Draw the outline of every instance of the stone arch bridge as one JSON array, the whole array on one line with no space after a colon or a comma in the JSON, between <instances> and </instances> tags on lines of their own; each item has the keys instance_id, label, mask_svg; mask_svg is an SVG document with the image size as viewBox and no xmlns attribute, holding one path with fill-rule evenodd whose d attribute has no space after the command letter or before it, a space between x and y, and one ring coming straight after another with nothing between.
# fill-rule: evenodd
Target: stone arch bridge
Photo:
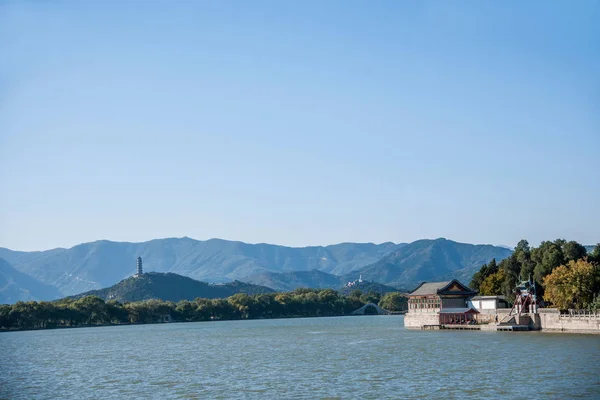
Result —
<instances>
[{"instance_id":1,"label":"stone arch bridge","mask_svg":"<svg viewBox=\"0 0 600 400\"><path fill-rule=\"evenodd\" d=\"M373 314L372 312L370 313L366 311L367 309L371 307L376 311L376 315L385 315L389 314L389 312L381 308L377 305L373 303L368 303L366 304L360 308L352 312L352 315L360 315Z\"/></svg>"}]
</instances>

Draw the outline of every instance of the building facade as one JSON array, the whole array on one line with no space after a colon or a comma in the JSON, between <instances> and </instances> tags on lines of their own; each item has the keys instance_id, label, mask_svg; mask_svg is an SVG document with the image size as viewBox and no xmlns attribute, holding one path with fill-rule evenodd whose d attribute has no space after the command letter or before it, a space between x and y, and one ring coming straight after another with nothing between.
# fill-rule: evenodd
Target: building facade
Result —
<instances>
[{"instance_id":1,"label":"building facade","mask_svg":"<svg viewBox=\"0 0 600 400\"><path fill-rule=\"evenodd\" d=\"M405 326L408 328L420 328L426 325L461 324L472 323L479 312L468 304L469 299L478 293L455 279L454 280L441 282L425 282L420 285L408 295L408 311L405 315Z\"/></svg>"}]
</instances>

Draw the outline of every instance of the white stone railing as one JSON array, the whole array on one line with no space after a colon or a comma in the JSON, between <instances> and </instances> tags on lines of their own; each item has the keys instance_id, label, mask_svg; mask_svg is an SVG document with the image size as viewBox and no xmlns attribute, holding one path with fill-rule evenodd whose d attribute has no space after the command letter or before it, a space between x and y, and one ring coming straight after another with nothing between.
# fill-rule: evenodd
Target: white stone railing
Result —
<instances>
[{"instance_id":1,"label":"white stone railing","mask_svg":"<svg viewBox=\"0 0 600 400\"><path fill-rule=\"evenodd\" d=\"M560 315L562 319L563 317L567 318L595 318L600 319L600 312L595 312L587 310L573 310L571 309L563 313L562 311Z\"/></svg>"}]
</instances>

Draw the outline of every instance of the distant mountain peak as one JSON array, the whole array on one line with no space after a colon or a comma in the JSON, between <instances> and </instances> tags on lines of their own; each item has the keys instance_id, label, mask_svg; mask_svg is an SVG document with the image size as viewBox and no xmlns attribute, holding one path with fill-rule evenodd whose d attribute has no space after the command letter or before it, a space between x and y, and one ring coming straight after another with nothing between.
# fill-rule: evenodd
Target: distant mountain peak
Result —
<instances>
[{"instance_id":1,"label":"distant mountain peak","mask_svg":"<svg viewBox=\"0 0 600 400\"><path fill-rule=\"evenodd\" d=\"M454 277L455 273L461 277L473 273L483 264L488 262L493 258L499 261L509 256L512 252L507 249L490 245L476 245L456 242L442 238L419 240L398 248L375 263L359 269L346 277L350 281L356 274L361 273L364 279L398 287L411 287L423 281L434 281L447 276Z\"/></svg>"}]
</instances>

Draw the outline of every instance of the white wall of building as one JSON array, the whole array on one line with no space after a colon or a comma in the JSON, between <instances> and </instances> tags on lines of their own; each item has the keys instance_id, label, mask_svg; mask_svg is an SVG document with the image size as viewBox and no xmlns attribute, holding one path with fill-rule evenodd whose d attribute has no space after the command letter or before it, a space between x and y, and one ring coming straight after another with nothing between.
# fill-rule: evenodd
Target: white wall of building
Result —
<instances>
[{"instance_id":1,"label":"white wall of building","mask_svg":"<svg viewBox=\"0 0 600 400\"><path fill-rule=\"evenodd\" d=\"M495 310L497 307L497 303L495 299L492 299L488 300L480 300L481 308L483 310Z\"/></svg>"},{"instance_id":2,"label":"white wall of building","mask_svg":"<svg viewBox=\"0 0 600 400\"><path fill-rule=\"evenodd\" d=\"M468 306L473 308L479 311L494 311L502 307L499 303L500 303L498 299L478 299L474 300L468 300Z\"/></svg>"}]
</instances>

